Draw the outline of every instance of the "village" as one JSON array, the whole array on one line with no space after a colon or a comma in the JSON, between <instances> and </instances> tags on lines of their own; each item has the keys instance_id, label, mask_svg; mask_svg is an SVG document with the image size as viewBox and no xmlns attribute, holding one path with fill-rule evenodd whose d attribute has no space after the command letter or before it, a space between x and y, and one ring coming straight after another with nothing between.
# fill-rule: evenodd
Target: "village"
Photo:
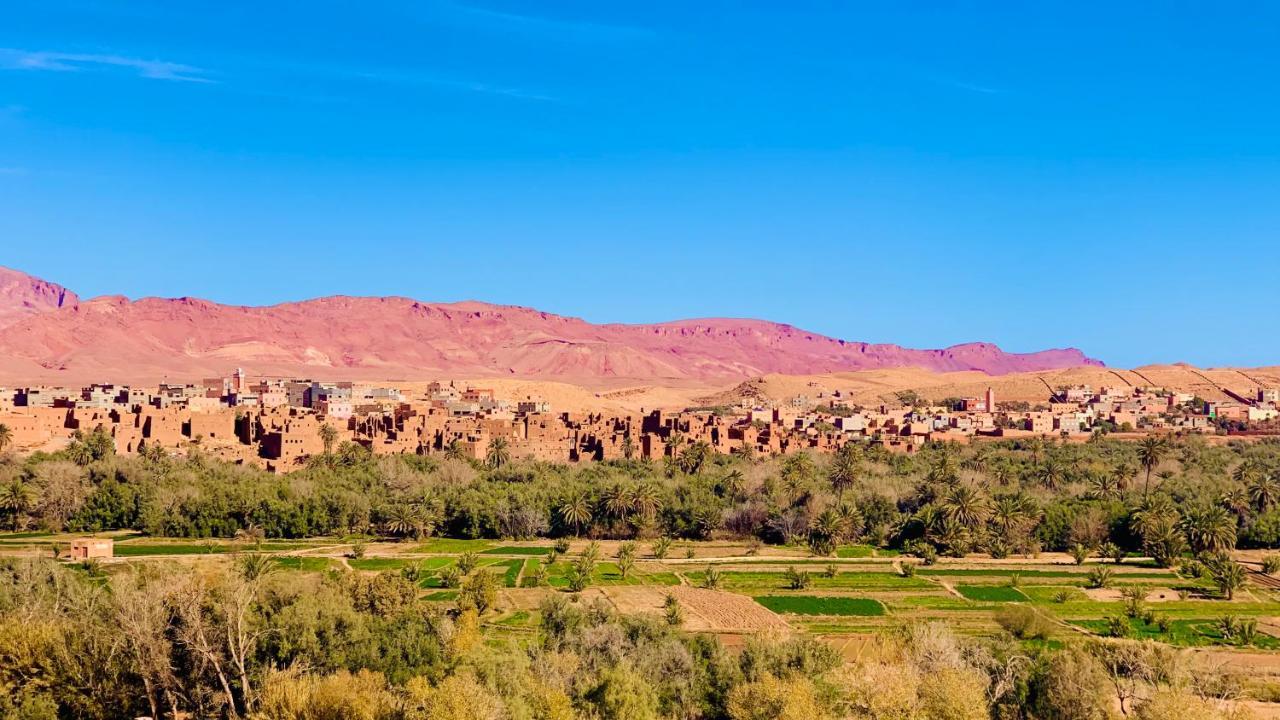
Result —
<instances>
[{"instance_id":1,"label":"village","mask_svg":"<svg viewBox=\"0 0 1280 720\"><path fill-rule=\"evenodd\" d=\"M699 444L710 452L782 455L803 451L830 453L849 443L875 444L893 452L911 452L933 441L965 443L982 438L1050 437L1082 441L1096 434L1270 432L1280 414L1280 389L1259 387L1252 398L1231 393L1231 401L1215 402L1157 387L1062 387L1046 393L1043 402L1001 402L990 387L981 396L928 401L909 391L896 393L893 400L871 408L855 404L837 390L798 395L785 402L761 403L759 398L738 405L625 413L562 412L536 397L504 398L489 388L435 381L411 396L391 385L276 378L251 379L240 370L193 384L163 384L147 388L100 384L75 389L43 386L0 391L0 424L9 429L9 446L22 451L57 450L79 433L101 430L112 438L117 452L127 454L154 447L181 454L192 448L226 461L284 473L346 441L360 445L375 454L451 454L483 460L494 439L500 439L509 458L556 462L627 459L655 460L676 455L686 445Z\"/></svg>"}]
</instances>

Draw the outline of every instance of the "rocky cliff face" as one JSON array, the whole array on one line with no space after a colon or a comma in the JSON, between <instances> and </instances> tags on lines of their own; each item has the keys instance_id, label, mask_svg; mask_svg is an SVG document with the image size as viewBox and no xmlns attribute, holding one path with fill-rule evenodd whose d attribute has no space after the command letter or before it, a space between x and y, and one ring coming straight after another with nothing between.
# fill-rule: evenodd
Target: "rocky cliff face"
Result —
<instances>
[{"instance_id":1,"label":"rocky cliff face","mask_svg":"<svg viewBox=\"0 0 1280 720\"><path fill-rule=\"evenodd\" d=\"M361 298L337 296L265 307L228 306L192 298L131 300L113 295L82 301L58 286L11 272L16 285L40 289L18 294L34 304L28 309L12 309L6 295L0 315L15 318L0 334L0 376L12 381L36 374L78 381L100 379L127 381L199 378L242 365L255 373L340 378L397 378L509 376L583 382L614 378L643 380L725 380L769 373L803 374L886 367L916 366L936 370L978 370L993 374L1102 364L1071 348L1016 355L982 342L935 350L914 350L892 345L842 341L781 324L757 320L705 319L645 325L597 324L526 308L471 302L435 305L397 297Z\"/></svg>"},{"instance_id":2,"label":"rocky cliff face","mask_svg":"<svg viewBox=\"0 0 1280 720\"><path fill-rule=\"evenodd\" d=\"M0 329L26 316L78 303L79 299L76 294L57 284L38 279L24 273L0 266Z\"/></svg>"}]
</instances>

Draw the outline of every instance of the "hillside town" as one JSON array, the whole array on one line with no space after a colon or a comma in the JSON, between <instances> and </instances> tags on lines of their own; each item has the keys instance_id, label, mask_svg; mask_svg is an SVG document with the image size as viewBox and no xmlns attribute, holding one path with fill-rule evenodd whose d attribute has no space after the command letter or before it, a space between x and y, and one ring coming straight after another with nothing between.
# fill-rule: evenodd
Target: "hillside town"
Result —
<instances>
[{"instance_id":1,"label":"hillside town","mask_svg":"<svg viewBox=\"0 0 1280 720\"><path fill-rule=\"evenodd\" d=\"M81 388L27 387L0 392L0 424L8 428L8 445L22 451L57 450L78 434L100 431L110 436L118 453L139 453L150 447L183 454L192 448L224 460L283 473L350 441L376 454L451 454L483 460L496 439L510 458L562 462L633 458L655 460L676 455L688 444L713 452L782 455L800 451L831 452L850 442L874 444L894 452L911 452L933 441L969 442L981 438L1052 437L1083 440L1096 433L1153 433L1268 434L1280 415L1280 389L1259 387L1253 397L1236 396L1229 402L1208 402L1194 395L1150 387L1062 387L1038 403L1000 401L991 387L980 396L928 401L909 391L896 393L894 401L869 408L852 402L838 391L799 395L780 403L761 403L759 397L739 405L615 414L557 411L547 402L534 397L499 398L493 389L435 381L413 397L388 385L277 378L251 379L239 368L228 376L206 379L196 384L163 384L147 388L99 384Z\"/></svg>"}]
</instances>

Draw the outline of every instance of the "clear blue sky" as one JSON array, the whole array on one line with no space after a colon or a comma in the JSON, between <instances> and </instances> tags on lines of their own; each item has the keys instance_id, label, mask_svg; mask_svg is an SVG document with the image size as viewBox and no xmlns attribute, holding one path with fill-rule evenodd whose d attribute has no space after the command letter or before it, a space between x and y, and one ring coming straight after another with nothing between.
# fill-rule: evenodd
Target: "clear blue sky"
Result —
<instances>
[{"instance_id":1,"label":"clear blue sky","mask_svg":"<svg viewBox=\"0 0 1280 720\"><path fill-rule=\"evenodd\" d=\"M190 295L246 305L340 293L514 303L598 321L642 322L702 316L748 316L778 320L846 339L931 347L984 339L1017 351L1072 345L1117 366L1183 361L1207 365L1280 363L1280 5L1272 3L674 2L230 2L11 0L0 8L0 262L63 283L83 294Z\"/></svg>"}]
</instances>

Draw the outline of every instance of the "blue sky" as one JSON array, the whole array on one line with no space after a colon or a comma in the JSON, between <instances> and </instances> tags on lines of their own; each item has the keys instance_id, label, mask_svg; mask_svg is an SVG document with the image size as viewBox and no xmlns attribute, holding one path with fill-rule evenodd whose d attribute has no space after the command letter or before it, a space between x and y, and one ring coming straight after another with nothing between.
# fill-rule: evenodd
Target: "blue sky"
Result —
<instances>
[{"instance_id":1,"label":"blue sky","mask_svg":"<svg viewBox=\"0 0 1280 720\"><path fill-rule=\"evenodd\" d=\"M342 293L521 304L596 321L646 322L700 316L757 316L848 339L931 347L984 339L1016 351L1073 345L1116 366L1182 361L1206 365L1280 364L1280 131L1280 5L1267 3L695 2L220 2L12 0L0 7L0 262L65 284L83 294L190 295L247 305Z\"/></svg>"}]
</instances>

